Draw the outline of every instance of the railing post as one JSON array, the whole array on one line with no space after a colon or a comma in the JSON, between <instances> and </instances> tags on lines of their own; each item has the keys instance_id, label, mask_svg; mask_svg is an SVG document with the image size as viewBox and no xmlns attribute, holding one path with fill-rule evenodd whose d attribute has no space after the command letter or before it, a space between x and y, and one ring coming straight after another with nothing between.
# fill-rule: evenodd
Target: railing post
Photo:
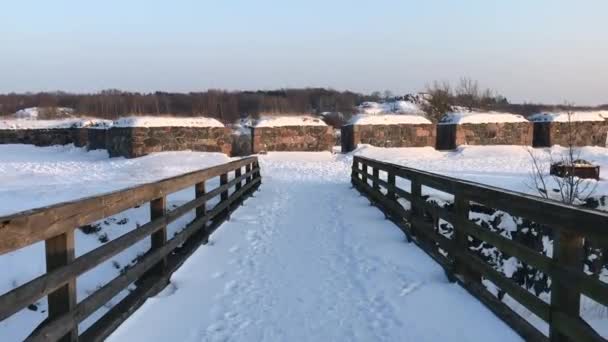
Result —
<instances>
[{"instance_id":1,"label":"railing post","mask_svg":"<svg viewBox=\"0 0 608 342\"><path fill-rule=\"evenodd\" d=\"M73 261L75 257L74 246L74 231L71 230L63 234L47 240L45 242L46 265L47 273L66 265ZM68 283L54 291L48 295L48 320L50 321L63 315L74 309L77 303L76 290L76 279L72 278ZM78 326L75 326L70 332L60 339L61 342L69 342L78 340Z\"/></svg>"},{"instance_id":2,"label":"railing post","mask_svg":"<svg viewBox=\"0 0 608 342\"><path fill-rule=\"evenodd\" d=\"M165 215L167 204L166 196L150 201L150 215L151 221L160 218ZM166 244L167 240L167 227L163 225L163 227L151 235L151 251L162 247ZM165 256L162 260L151 269L150 275L161 276L165 275L167 268L167 260Z\"/></svg>"},{"instance_id":3,"label":"railing post","mask_svg":"<svg viewBox=\"0 0 608 342\"><path fill-rule=\"evenodd\" d=\"M375 190L379 190L380 188L378 181L379 177L379 169L376 167L372 167L373 173L373 187Z\"/></svg>"},{"instance_id":4,"label":"railing post","mask_svg":"<svg viewBox=\"0 0 608 342\"><path fill-rule=\"evenodd\" d=\"M225 173L220 176L220 186L226 185L228 182L228 173ZM221 192L221 203L225 202L228 198L229 194L229 190L227 189ZM228 220L230 217L230 206L229 206L224 209L222 214L221 215L222 217L226 217Z\"/></svg>"},{"instance_id":5,"label":"railing post","mask_svg":"<svg viewBox=\"0 0 608 342\"><path fill-rule=\"evenodd\" d=\"M247 164L245 167L245 169L246 173L247 173L251 172L252 168L252 164ZM246 183L244 184L249 184L252 180L252 176L250 175L249 174L246 178Z\"/></svg>"},{"instance_id":6,"label":"railing post","mask_svg":"<svg viewBox=\"0 0 608 342\"><path fill-rule=\"evenodd\" d=\"M368 166L362 160L361 165L362 175L362 179L361 179L364 184L368 185L367 180L368 170Z\"/></svg>"},{"instance_id":7,"label":"railing post","mask_svg":"<svg viewBox=\"0 0 608 342\"><path fill-rule=\"evenodd\" d=\"M387 180L388 185L389 183L389 187L387 190L387 198L392 201L396 201L396 195L394 189L396 186L395 174L389 170L387 170L388 177Z\"/></svg>"},{"instance_id":8,"label":"railing post","mask_svg":"<svg viewBox=\"0 0 608 342\"><path fill-rule=\"evenodd\" d=\"M460 253L469 253L469 245L468 236L463 227L469 221L470 203L466 198L460 189L456 189L454 196L454 220L453 224L454 234L454 242L453 246L454 250L454 269L455 273L460 274L463 278L465 283L479 283L481 280L481 276L465 264L457 254Z\"/></svg>"},{"instance_id":9,"label":"railing post","mask_svg":"<svg viewBox=\"0 0 608 342\"><path fill-rule=\"evenodd\" d=\"M235 170L235 178L237 178L241 177L242 174L241 167L240 167ZM240 190L242 185L242 181L240 180L236 183L235 187L235 191L236 191Z\"/></svg>"},{"instance_id":10,"label":"railing post","mask_svg":"<svg viewBox=\"0 0 608 342\"><path fill-rule=\"evenodd\" d=\"M199 198L205 195L206 194L206 190L205 181L202 181L202 182L195 184L195 198ZM196 219L199 219L205 216L207 212L206 203L206 201L196 208ZM204 244L208 243L208 234L204 234L205 236L203 243ZM200 230L205 231L207 226L207 223L205 223Z\"/></svg>"},{"instance_id":11,"label":"railing post","mask_svg":"<svg viewBox=\"0 0 608 342\"><path fill-rule=\"evenodd\" d=\"M413 220L415 218L422 219L422 212L423 214L422 208L419 208L417 202L418 200L422 200L421 193L421 184L415 176L410 178L411 187L410 191L412 199L410 203L411 211L411 216ZM424 235L417 233L417 229L414 224L412 219L409 224L412 235L416 236L418 240L425 244Z\"/></svg>"},{"instance_id":12,"label":"railing post","mask_svg":"<svg viewBox=\"0 0 608 342\"><path fill-rule=\"evenodd\" d=\"M254 173L254 176L252 180L255 179L259 178L261 177L259 165L259 161L256 159L257 160L253 162L253 168L256 169L256 168L259 170ZM261 178L260 180L254 188L253 186L252 192L255 192L257 189L261 184Z\"/></svg>"},{"instance_id":13,"label":"railing post","mask_svg":"<svg viewBox=\"0 0 608 342\"><path fill-rule=\"evenodd\" d=\"M571 269L583 271L583 254L584 238L574 232L561 229L554 231L554 251L553 258L555 262L563 266ZM551 305L550 303L551 316L558 312L569 316L573 318L578 318L580 314L580 290L574 287L572 283L567 286L564 284L570 280L560 279L559 274L552 277L551 288ZM572 340L558 331L555 323L550 321L550 342L564 342Z\"/></svg>"}]
</instances>

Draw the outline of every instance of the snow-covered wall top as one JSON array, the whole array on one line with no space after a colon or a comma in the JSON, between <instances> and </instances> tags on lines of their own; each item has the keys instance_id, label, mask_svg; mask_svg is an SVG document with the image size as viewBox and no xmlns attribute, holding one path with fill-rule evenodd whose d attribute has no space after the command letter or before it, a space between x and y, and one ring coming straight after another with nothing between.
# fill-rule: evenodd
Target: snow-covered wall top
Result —
<instances>
[{"instance_id":1,"label":"snow-covered wall top","mask_svg":"<svg viewBox=\"0 0 608 342\"><path fill-rule=\"evenodd\" d=\"M103 129L111 126L111 121L98 119L74 119L52 120L43 120L21 119L12 119L10 120L0 120L0 129L10 130L27 129L55 129L78 128L84 128L86 127Z\"/></svg>"},{"instance_id":2,"label":"snow-covered wall top","mask_svg":"<svg viewBox=\"0 0 608 342\"><path fill-rule=\"evenodd\" d=\"M256 123L254 127L258 128L265 127L271 127L294 126L328 126L322 119L309 116L267 116L259 119Z\"/></svg>"},{"instance_id":3,"label":"snow-covered wall top","mask_svg":"<svg viewBox=\"0 0 608 342\"><path fill-rule=\"evenodd\" d=\"M31 107L29 108L21 109L13 114L13 117L17 118L28 119L35 119L39 117L41 113L46 111L53 112L59 115L71 115L74 113L74 109L66 107L59 107L55 108L45 107Z\"/></svg>"},{"instance_id":4,"label":"snow-covered wall top","mask_svg":"<svg viewBox=\"0 0 608 342\"><path fill-rule=\"evenodd\" d=\"M592 121L605 121L606 118L608 118L608 111L591 111L587 112L572 112L569 120L569 113L565 112L551 113L553 112L545 112L534 114L528 117L529 120L535 122L567 122L570 120L575 122Z\"/></svg>"},{"instance_id":5,"label":"snow-covered wall top","mask_svg":"<svg viewBox=\"0 0 608 342\"><path fill-rule=\"evenodd\" d=\"M424 117L420 115L393 114L373 115L357 114L359 115L354 115L346 125L388 125L411 124L431 124L431 121Z\"/></svg>"},{"instance_id":6,"label":"snow-covered wall top","mask_svg":"<svg viewBox=\"0 0 608 342\"><path fill-rule=\"evenodd\" d=\"M452 124L473 124L496 123L508 123L529 122L521 115L508 113L490 112L451 112L453 113L448 113L440 120L439 124L447 125Z\"/></svg>"},{"instance_id":7,"label":"snow-covered wall top","mask_svg":"<svg viewBox=\"0 0 608 342\"><path fill-rule=\"evenodd\" d=\"M121 118L114 122L113 126L116 127L225 127L222 123L216 119L204 117L190 117L186 118L170 117L133 116L129 117Z\"/></svg>"},{"instance_id":8,"label":"snow-covered wall top","mask_svg":"<svg viewBox=\"0 0 608 342\"><path fill-rule=\"evenodd\" d=\"M422 114L423 112L420 108L418 104L412 102L400 100L399 101L387 102L380 103L374 102L364 102L357 107L359 113L364 114L370 115L385 114L395 113L404 114Z\"/></svg>"}]
</instances>

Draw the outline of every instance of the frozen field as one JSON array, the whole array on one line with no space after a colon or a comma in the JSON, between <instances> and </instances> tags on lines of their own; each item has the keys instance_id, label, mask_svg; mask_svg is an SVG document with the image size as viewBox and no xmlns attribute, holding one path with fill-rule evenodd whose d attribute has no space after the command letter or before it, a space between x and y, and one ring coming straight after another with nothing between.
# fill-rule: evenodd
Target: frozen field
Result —
<instances>
[{"instance_id":1,"label":"frozen field","mask_svg":"<svg viewBox=\"0 0 608 342\"><path fill-rule=\"evenodd\" d=\"M261 157L263 184L254 197L214 234L209 245L200 248L172 278L172 284L160 295L150 300L112 336L111 341L226 341L340 340L423 341L447 340L470 341L495 340L514 341L520 338L457 285L448 283L440 267L413 244L405 244L402 234L349 185L352 156L326 153L271 153ZM0 215L117 189L229 161L225 155L187 152L161 153L137 159L109 158L105 152L89 152L73 147L40 148L20 145L0 145ZM522 147L469 147L453 152L439 152L429 148L388 149L362 147L356 153L421 169L524 192L532 192L529 186L530 156ZM0 280L1 294L44 272L43 245L38 244L24 250L0 256L0 268L7 271ZM77 255L101 245L104 237L112 239L149 220L147 207L133 209L99 223L101 230L90 235L77 231ZM148 247L149 242L143 241L131 249L119 255L78 279L78 299L82 300L97 287L114 277ZM22 340L32 327L46 317L46 303L42 300L34 309L26 309L0 324L1 341ZM608 164L608 149L585 148L581 156L606 168ZM179 204L193 197L193 191L187 190L169 198L169 204ZM186 217L170 226L170 233L179 230L191 217ZM606 181L601 179L596 195L608 194ZM103 309L90 318L98 317L107 309Z\"/></svg>"}]
</instances>

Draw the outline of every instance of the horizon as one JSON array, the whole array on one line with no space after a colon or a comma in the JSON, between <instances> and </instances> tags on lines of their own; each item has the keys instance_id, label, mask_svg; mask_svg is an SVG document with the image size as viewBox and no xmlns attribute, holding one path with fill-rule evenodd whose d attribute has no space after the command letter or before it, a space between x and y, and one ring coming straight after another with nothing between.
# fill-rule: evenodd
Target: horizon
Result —
<instances>
[{"instance_id":1,"label":"horizon","mask_svg":"<svg viewBox=\"0 0 608 342\"><path fill-rule=\"evenodd\" d=\"M0 93L13 93L62 91L81 94L110 89L146 93L157 91L183 93L209 90L250 91L292 88L324 88L368 94L389 90L395 94L418 93L434 81L450 81L453 85L463 76L479 81L480 87L492 89L514 103L574 104L580 106L594 106L608 103L608 69L604 60L608 52L606 43L607 29L602 25L603 15L608 9L608 3L598 0L575 5L564 0L554 1L542 0L531 3L521 0L500 4L474 0L458 3L381 1L372 3L330 2L283 3L268 0L254 3L239 2L206 4L194 1L180 1L168 5L159 1L136 1L125 3L113 0L98 5L65 0L51 3L38 3L35 8L23 3L10 2L0 16L0 22L4 32L0 42L6 52L0 65Z\"/></svg>"}]
</instances>

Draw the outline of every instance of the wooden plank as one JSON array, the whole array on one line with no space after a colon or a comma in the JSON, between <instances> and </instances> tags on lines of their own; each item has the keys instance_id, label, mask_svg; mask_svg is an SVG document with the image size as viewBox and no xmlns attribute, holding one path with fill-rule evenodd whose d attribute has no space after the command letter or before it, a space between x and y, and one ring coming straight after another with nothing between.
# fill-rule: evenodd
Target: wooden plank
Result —
<instances>
[{"instance_id":1,"label":"wooden plank","mask_svg":"<svg viewBox=\"0 0 608 342\"><path fill-rule=\"evenodd\" d=\"M490 244L500 250L539 270L552 276L553 260L526 246L510 239L504 237L499 234L484 228L470 221L468 221L460 227L469 234L477 238Z\"/></svg>"},{"instance_id":2,"label":"wooden plank","mask_svg":"<svg viewBox=\"0 0 608 342\"><path fill-rule=\"evenodd\" d=\"M472 296L476 298L498 317L506 323L526 341L537 341L548 342L549 340L545 335L505 304L493 295L480 283L465 283L461 281L457 282L468 291Z\"/></svg>"},{"instance_id":3,"label":"wooden plank","mask_svg":"<svg viewBox=\"0 0 608 342\"><path fill-rule=\"evenodd\" d=\"M361 190L369 196L372 201L379 205L383 206L388 212L390 216L398 217L406 219L410 217L410 213L408 212L400 205L395 201L391 201L386 198L382 193L374 189L368 184L359 179L353 179L354 182L359 186Z\"/></svg>"},{"instance_id":4,"label":"wooden plank","mask_svg":"<svg viewBox=\"0 0 608 342\"><path fill-rule=\"evenodd\" d=\"M73 261L75 257L74 245L75 241L74 232L71 231L45 241L45 246L46 268L48 273L56 269L67 265ZM76 278L71 278L67 283L48 295L48 320L52 320L67 314L71 314L72 310L76 307L77 300L76 293ZM61 342L77 341L78 337L78 327L75 326L56 337Z\"/></svg>"},{"instance_id":5,"label":"wooden plank","mask_svg":"<svg viewBox=\"0 0 608 342\"><path fill-rule=\"evenodd\" d=\"M396 195L409 201L412 201L412 197L411 194L404 190L398 187L393 184L389 184L388 182L378 178L377 179L372 176L373 177L371 177L373 181L387 189L387 192L396 194ZM363 171L359 170L353 170L355 173L363 175L362 174ZM394 175L393 177L393 182L394 180Z\"/></svg>"},{"instance_id":6,"label":"wooden plank","mask_svg":"<svg viewBox=\"0 0 608 342\"><path fill-rule=\"evenodd\" d=\"M485 262L467 252L457 252L465 262L476 270L485 278L489 280L501 289L507 293L515 300L525 307L540 318L548 322L550 321L550 312L549 305L508 278L501 273L495 270Z\"/></svg>"},{"instance_id":7,"label":"wooden plank","mask_svg":"<svg viewBox=\"0 0 608 342\"><path fill-rule=\"evenodd\" d=\"M62 234L66 232L116 214L133 207L141 205L161 196L178 191L208 179L218 176L235 168L253 162L257 163L257 157L250 157L217 166L169 178L156 182L142 185L101 195L58 204L0 217L0 255Z\"/></svg>"}]
</instances>

